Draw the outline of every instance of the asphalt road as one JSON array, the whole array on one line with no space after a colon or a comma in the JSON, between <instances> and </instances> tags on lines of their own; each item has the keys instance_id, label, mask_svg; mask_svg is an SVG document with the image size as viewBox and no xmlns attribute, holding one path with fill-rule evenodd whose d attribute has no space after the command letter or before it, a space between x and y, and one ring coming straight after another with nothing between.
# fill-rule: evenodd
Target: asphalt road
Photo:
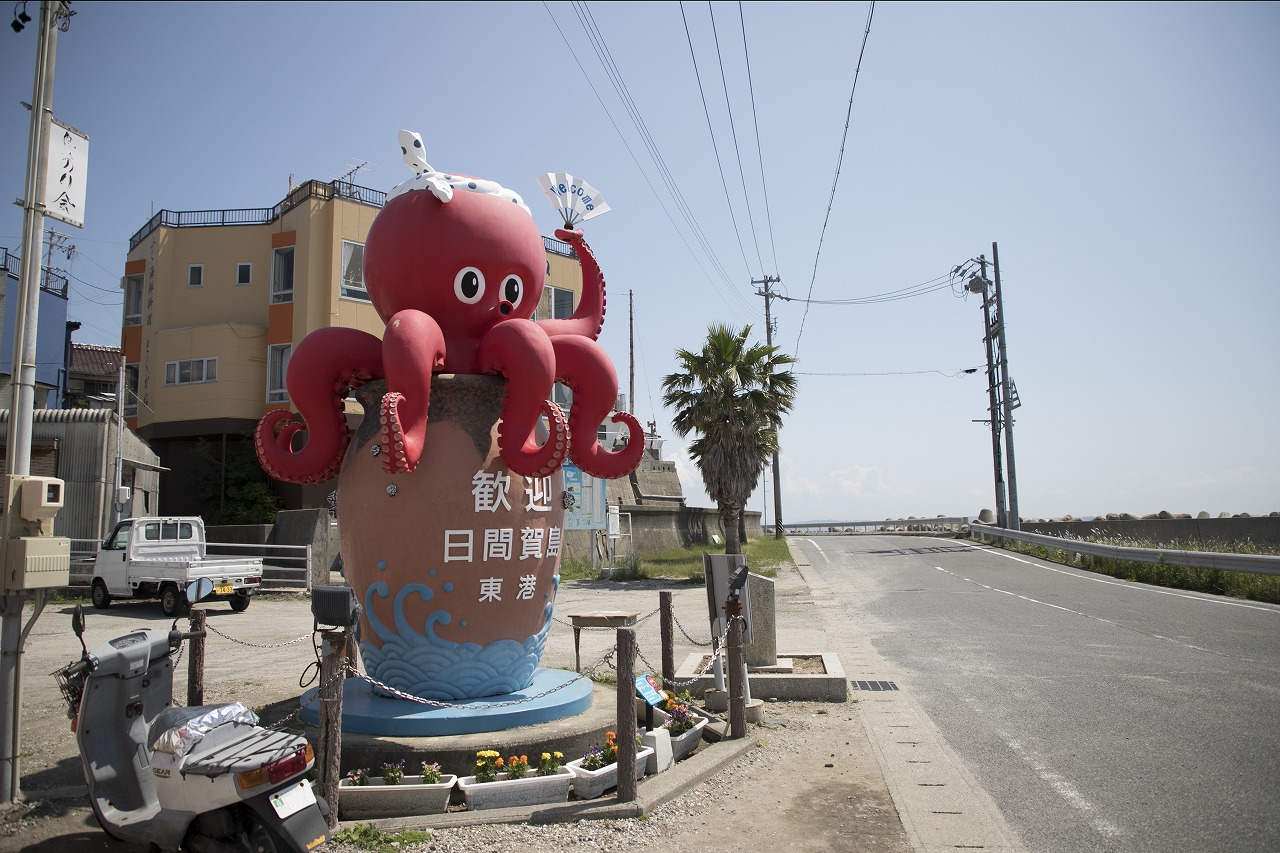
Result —
<instances>
[{"instance_id":1,"label":"asphalt road","mask_svg":"<svg viewBox=\"0 0 1280 853\"><path fill-rule=\"evenodd\" d=\"M792 540L832 592L830 608L866 633L902 688L918 703L1031 851L1272 851L1280 849L1280 607L1127 583L1051 563L958 541L885 536L843 536Z\"/></svg>"}]
</instances>

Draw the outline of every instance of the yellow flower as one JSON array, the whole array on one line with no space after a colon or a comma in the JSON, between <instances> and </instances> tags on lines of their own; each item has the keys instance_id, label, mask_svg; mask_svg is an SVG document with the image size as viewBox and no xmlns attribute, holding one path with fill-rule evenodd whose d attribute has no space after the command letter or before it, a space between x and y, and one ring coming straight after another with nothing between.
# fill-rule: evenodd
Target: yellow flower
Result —
<instances>
[{"instance_id":1,"label":"yellow flower","mask_svg":"<svg viewBox=\"0 0 1280 853\"><path fill-rule=\"evenodd\" d=\"M563 753L559 751L553 752L553 757L558 760L563 759Z\"/></svg>"},{"instance_id":2,"label":"yellow flower","mask_svg":"<svg viewBox=\"0 0 1280 853\"><path fill-rule=\"evenodd\" d=\"M550 753L544 752L541 755L541 761L549 761L552 757Z\"/></svg>"}]
</instances>

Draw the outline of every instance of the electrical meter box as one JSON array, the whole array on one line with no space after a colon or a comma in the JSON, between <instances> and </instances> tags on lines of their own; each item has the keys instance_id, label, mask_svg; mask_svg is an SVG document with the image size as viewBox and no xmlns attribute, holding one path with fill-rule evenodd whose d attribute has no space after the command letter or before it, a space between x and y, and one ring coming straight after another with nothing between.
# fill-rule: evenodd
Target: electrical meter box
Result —
<instances>
[{"instance_id":1,"label":"electrical meter box","mask_svg":"<svg viewBox=\"0 0 1280 853\"><path fill-rule=\"evenodd\" d=\"M70 538L54 536L54 518L63 505L65 484L58 478L50 477L12 475L6 477L6 498L3 508L4 555L3 570L0 574L0 592L8 593L24 590L66 586L69 582Z\"/></svg>"},{"instance_id":2,"label":"electrical meter box","mask_svg":"<svg viewBox=\"0 0 1280 853\"><path fill-rule=\"evenodd\" d=\"M38 522L46 519L53 519L63 506L63 493L64 483L60 479L49 477L27 477L20 484L21 502L20 516L25 520Z\"/></svg>"}]
</instances>

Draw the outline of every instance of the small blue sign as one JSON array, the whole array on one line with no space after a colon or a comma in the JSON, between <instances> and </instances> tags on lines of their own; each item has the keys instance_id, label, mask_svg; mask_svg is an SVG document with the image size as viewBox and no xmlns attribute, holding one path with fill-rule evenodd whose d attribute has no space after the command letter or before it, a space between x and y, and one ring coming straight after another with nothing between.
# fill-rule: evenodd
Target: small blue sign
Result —
<instances>
[{"instance_id":1,"label":"small blue sign","mask_svg":"<svg viewBox=\"0 0 1280 853\"><path fill-rule=\"evenodd\" d=\"M635 682L637 693L651 706L656 707L664 702L665 698L660 689L657 681L652 675L646 674L642 674L636 678Z\"/></svg>"}]
</instances>

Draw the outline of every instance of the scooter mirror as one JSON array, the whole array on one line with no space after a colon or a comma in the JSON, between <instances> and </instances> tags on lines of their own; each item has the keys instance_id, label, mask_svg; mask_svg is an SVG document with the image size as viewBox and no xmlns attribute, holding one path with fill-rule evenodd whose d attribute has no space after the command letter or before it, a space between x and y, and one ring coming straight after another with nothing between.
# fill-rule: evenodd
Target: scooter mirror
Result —
<instances>
[{"instance_id":1,"label":"scooter mirror","mask_svg":"<svg viewBox=\"0 0 1280 853\"><path fill-rule=\"evenodd\" d=\"M208 578L202 578L189 584L186 590L186 597L188 602L194 604L208 597L213 594L214 588L212 581Z\"/></svg>"},{"instance_id":2,"label":"scooter mirror","mask_svg":"<svg viewBox=\"0 0 1280 853\"><path fill-rule=\"evenodd\" d=\"M78 638L83 636L85 629L85 619L82 605L77 604L73 610L72 619L72 625L73 631Z\"/></svg>"}]
</instances>

